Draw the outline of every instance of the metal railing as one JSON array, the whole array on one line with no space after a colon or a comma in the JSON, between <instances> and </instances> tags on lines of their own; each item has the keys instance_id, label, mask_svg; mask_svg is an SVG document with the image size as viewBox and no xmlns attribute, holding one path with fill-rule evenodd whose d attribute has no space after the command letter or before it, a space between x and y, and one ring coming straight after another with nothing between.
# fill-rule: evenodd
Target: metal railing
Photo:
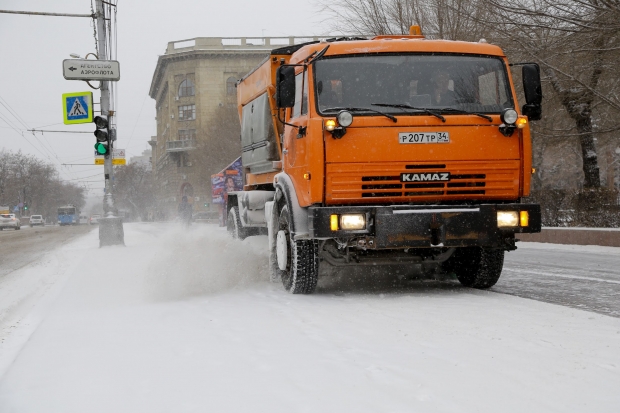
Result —
<instances>
[{"instance_id":1,"label":"metal railing","mask_svg":"<svg viewBox=\"0 0 620 413\"><path fill-rule=\"evenodd\" d=\"M243 50L254 49L261 49L268 50L289 45L294 45L307 42L323 40L342 36L335 36L303 36L269 37L200 37L169 42L166 50L166 54L176 53L194 50L232 50L239 49Z\"/></svg>"}]
</instances>

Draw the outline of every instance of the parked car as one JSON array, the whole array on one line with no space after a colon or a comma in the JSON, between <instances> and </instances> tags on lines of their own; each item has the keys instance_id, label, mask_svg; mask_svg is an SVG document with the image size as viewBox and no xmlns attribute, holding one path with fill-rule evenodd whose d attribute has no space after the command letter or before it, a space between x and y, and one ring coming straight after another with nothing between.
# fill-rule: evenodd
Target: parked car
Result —
<instances>
[{"instance_id":1,"label":"parked car","mask_svg":"<svg viewBox=\"0 0 620 413\"><path fill-rule=\"evenodd\" d=\"M15 214L0 214L0 230L2 230L6 228L12 228L16 230L20 230L21 225L21 221L17 218Z\"/></svg>"},{"instance_id":2,"label":"parked car","mask_svg":"<svg viewBox=\"0 0 620 413\"><path fill-rule=\"evenodd\" d=\"M89 222L92 226L94 224L99 224L99 220L101 217L101 215L99 214L96 214L92 215Z\"/></svg>"},{"instance_id":3,"label":"parked car","mask_svg":"<svg viewBox=\"0 0 620 413\"><path fill-rule=\"evenodd\" d=\"M43 215L31 215L29 222L30 227L32 227L36 225L44 226L45 224L45 222L42 216Z\"/></svg>"},{"instance_id":4,"label":"parked car","mask_svg":"<svg viewBox=\"0 0 620 413\"><path fill-rule=\"evenodd\" d=\"M197 212L193 214L192 219L193 222L198 223L215 223L219 222L219 212L217 211L200 211L202 212Z\"/></svg>"}]
</instances>

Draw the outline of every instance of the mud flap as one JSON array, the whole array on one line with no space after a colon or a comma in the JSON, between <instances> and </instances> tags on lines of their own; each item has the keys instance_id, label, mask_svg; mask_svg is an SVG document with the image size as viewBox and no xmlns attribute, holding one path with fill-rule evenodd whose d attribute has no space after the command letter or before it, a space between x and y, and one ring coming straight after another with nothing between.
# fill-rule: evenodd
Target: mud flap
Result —
<instances>
[{"instance_id":1,"label":"mud flap","mask_svg":"<svg viewBox=\"0 0 620 413\"><path fill-rule=\"evenodd\" d=\"M278 213L275 201L269 201L265 203L265 217L267 222L268 234L269 262L270 282L281 282L280 278L278 275L278 268L276 250L276 243L275 241L278 229L278 219L279 221Z\"/></svg>"}]
</instances>

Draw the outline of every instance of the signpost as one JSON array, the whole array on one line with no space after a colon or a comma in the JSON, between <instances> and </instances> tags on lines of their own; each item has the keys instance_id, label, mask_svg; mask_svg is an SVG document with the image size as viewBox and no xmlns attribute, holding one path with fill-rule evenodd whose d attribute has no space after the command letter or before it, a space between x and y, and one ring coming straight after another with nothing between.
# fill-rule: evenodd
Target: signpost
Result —
<instances>
[{"instance_id":1,"label":"signpost","mask_svg":"<svg viewBox=\"0 0 620 413\"><path fill-rule=\"evenodd\" d=\"M126 165L126 159L124 158L113 158L112 161L112 165ZM99 157L95 157L94 162L95 165L104 165L105 160L103 156L97 156Z\"/></svg>"},{"instance_id":2,"label":"signpost","mask_svg":"<svg viewBox=\"0 0 620 413\"><path fill-rule=\"evenodd\" d=\"M113 148L112 157L112 165L126 165L125 149ZM95 150L95 154L94 165L104 165L105 157L97 154Z\"/></svg>"},{"instance_id":3,"label":"signpost","mask_svg":"<svg viewBox=\"0 0 620 413\"><path fill-rule=\"evenodd\" d=\"M118 81L120 78L120 66L118 61L110 60L76 59L65 59L63 62L63 74L65 79L70 80L87 80Z\"/></svg>"},{"instance_id":4,"label":"signpost","mask_svg":"<svg viewBox=\"0 0 620 413\"><path fill-rule=\"evenodd\" d=\"M99 234L100 246L115 245L124 245L124 233L122 219L118 215L113 196L113 177L114 173L113 164L120 165L125 165L124 149L121 156L115 157L116 152L113 148L116 130L110 88L110 81L118 81L120 77L119 61L105 60L112 55L108 47L117 47L110 40L107 30L116 31L116 21L112 13L111 7L116 5L104 0L95 0L95 11L93 15L96 21L96 38L98 50L98 59L67 59L63 61L63 74L65 79L86 81L99 80L100 100L100 116L93 119L93 101L91 92L63 94L63 101L64 123L69 124L94 122L97 128L94 134L97 139L94 147L105 156L95 158L95 164L104 164L104 181L105 185L103 203L104 217L99 220Z\"/></svg>"},{"instance_id":5,"label":"signpost","mask_svg":"<svg viewBox=\"0 0 620 413\"><path fill-rule=\"evenodd\" d=\"M92 92L77 92L75 93L67 93L62 95L64 124L74 124L89 123L93 122L93 97Z\"/></svg>"}]
</instances>

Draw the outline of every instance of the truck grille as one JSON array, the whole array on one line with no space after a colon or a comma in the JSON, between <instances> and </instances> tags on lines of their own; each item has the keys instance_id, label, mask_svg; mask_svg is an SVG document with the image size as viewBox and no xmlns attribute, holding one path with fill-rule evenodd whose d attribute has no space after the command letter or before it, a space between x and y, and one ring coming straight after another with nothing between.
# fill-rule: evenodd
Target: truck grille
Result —
<instances>
[{"instance_id":1,"label":"truck grille","mask_svg":"<svg viewBox=\"0 0 620 413\"><path fill-rule=\"evenodd\" d=\"M360 201L369 202L375 199L379 202L385 202L389 198L391 202L406 202L419 201L423 202L447 200L497 198L514 199L518 197L519 189L519 160L479 162L454 162L426 164L422 163L334 164L327 164L326 200L329 204ZM413 173L424 174L450 172L450 181L401 182L401 173Z\"/></svg>"}]
</instances>

